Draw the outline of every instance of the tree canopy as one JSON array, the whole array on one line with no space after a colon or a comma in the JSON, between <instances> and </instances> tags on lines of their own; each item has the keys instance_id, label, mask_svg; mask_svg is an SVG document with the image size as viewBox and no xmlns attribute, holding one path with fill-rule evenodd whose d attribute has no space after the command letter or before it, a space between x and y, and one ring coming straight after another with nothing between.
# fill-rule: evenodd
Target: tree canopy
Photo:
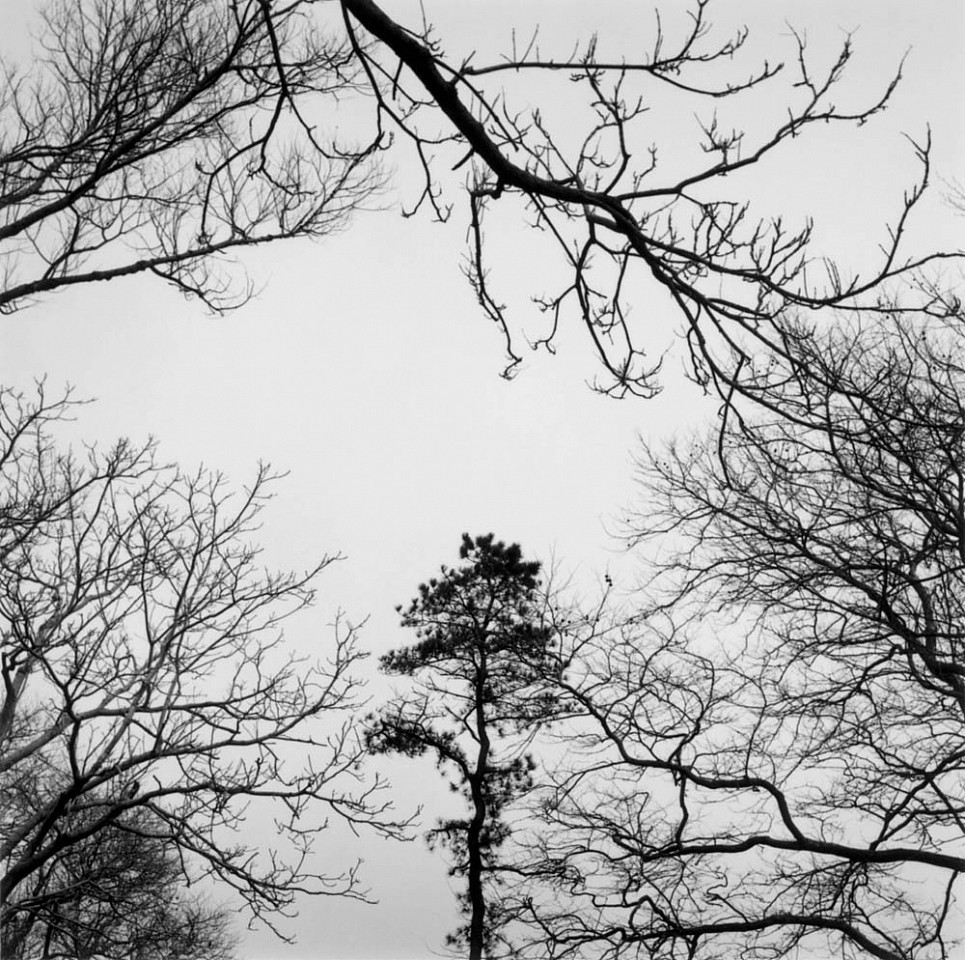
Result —
<instances>
[{"instance_id":1,"label":"tree canopy","mask_svg":"<svg viewBox=\"0 0 965 960\"><path fill-rule=\"evenodd\" d=\"M799 363L785 368L772 410L732 419L701 437L645 447L639 459L640 509L628 521L627 536L650 556L652 575L629 617L573 619L562 631L576 651L575 665L559 685L584 718L571 720L572 749L544 786L533 837L517 855L522 880L510 899L524 926L517 951L529 956L689 958L833 955L901 960L951 957L960 934L956 894L965 862L962 618L963 344L958 324L897 313L841 323L832 333L798 332Z\"/></svg>"},{"instance_id":2,"label":"tree canopy","mask_svg":"<svg viewBox=\"0 0 965 960\"><path fill-rule=\"evenodd\" d=\"M877 310L881 285L955 253L904 251L904 232L931 176L928 136L905 144L919 160L920 178L897 201L873 265L849 266L821 254L810 217L756 214L752 171L774 166L818 131L833 123L844 137L885 110L902 76L899 66L873 95L842 103L841 86L854 52L848 36L829 65L812 63L805 36L792 32L789 52L746 63L747 27L719 29L711 24L712 2L698 0L680 17L641 22L639 41L609 58L602 50L604 38L594 36L563 55L545 53L539 37L512 37L511 47L488 61L471 49L450 54L430 23L398 22L376 0L341 0L351 44L377 102L377 127L412 147L423 172L423 189L414 207L426 206L441 220L452 212L442 157L463 170L469 240L466 271L483 311L505 335L510 375L523 359L517 343L526 336L534 347L552 347L566 315L580 317L603 369L596 386L612 396L655 394L661 362L651 329L633 315L633 299L644 296L673 308L682 322L693 379L727 399L757 391L745 376L747 363L762 353L788 361L793 354L785 336L800 312L830 308ZM495 204L520 200L531 223L558 253L565 281L537 299L547 318L541 332L520 334L489 266L485 215ZM679 129L651 129L652 104L670 99L678 111L697 114L698 130L682 144ZM941 291L924 290L913 306L942 314L950 308ZM567 104L556 124L548 86Z\"/></svg>"},{"instance_id":3,"label":"tree canopy","mask_svg":"<svg viewBox=\"0 0 965 960\"><path fill-rule=\"evenodd\" d=\"M498 851L511 831L505 815L508 806L528 790L533 762L525 749L538 727L553 718L555 706L551 682L557 662L549 645L553 636L543 623L538 562L523 560L519 544L507 545L490 534L473 538L464 533L459 553L462 564L456 568L442 567L440 576L420 585L418 594L406 609L399 607L403 625L416 631L417 643L385 654L379 663L385 672L414 678L414 689L401 693L372 718L367 742L378 753L399 753L412 758L429 753L466 801L467 815L443 820L429 833L430 841L441 842L453 858L452 874L466 877L466 890L459 898L467 923L449 938L450 946L467 949L470 960L479 960L499 943L501 922L498 901L485 892L499 873Z\"/></svg>"},{"instance_id":4,"label":"tree canopy","mask_svg":"<svg viewBox=\"0 0 965 960\"><path fill-rule=\"evenodd\" d=\"M359 70L347 44L323 33L316 22L311 3L204 0L56 0L44 6L28 74L8 66L0 98L0 311L10 312L28 305L44 294L69 286L142 273L154 274L217 312L245 302L253 289L230 256L241 248L299 236L316 237L333 233L379 187L381 177L371 158L376 145L337 141L332 120L319 130L318 118L333 116L337 99L352 90Z\"/></svg>"},{"instance_id":5,"label":"tree canopy","mask_svg":"<svg viewBox=\"0 0 965 960\"><path fill-rule=\"evenodd\" d=\"M355 627L338 623L326 651L318 658L295 654L282 631L287 620L312 602L314 578L336 559L328 556L306 573L262 571L253 535L274 475L263 465L242 495L232 495L223 476L202 470L190 475L158 461L154 443L137 446L124 439L107 451L58 449L51 431L74 408L68 397L48 401L42 387L33 400L6 389L0 392L0 656L3 696L0 712L0 791L3 797L3 922L38 907L34 891L68 869L101 831L115 838L148 825L153 859L175 858L186 881L210 876L238 896L254 917L272 926L299 894L365 896L351 860L338 873L321 867L311 850L328 817L394 834L400 825L386 815L387 805L357 770L364 748L352 725L361 692ZM279 835L269 851L235 833L255 811L271 811Z\"/></svg>"}]
</instances>

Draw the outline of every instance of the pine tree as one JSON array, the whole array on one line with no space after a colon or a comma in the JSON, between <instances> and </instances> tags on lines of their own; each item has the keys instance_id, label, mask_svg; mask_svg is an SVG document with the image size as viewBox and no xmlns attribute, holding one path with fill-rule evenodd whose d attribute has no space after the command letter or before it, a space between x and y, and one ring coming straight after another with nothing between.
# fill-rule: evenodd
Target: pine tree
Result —
<instances>
[{"instance_id":1,"label":"pine tree","mask_svg":"<svg viewBox=\"0 0 965 960\"><path fill-rule=\"evenodd\" d=\"M465 923L447 939L452 948L468 948L468 960L479 960L497 942L503 922L496 904L487 901L487 890L498 876L498 849L511 833L504 814L508 806L530 788L535 763L527 748L539 727L552 718L555 708L548 681L557 673L559 660L550 648L552 634L544 623L539 562L523 560L520 545L495 542L492 534L473 538L464 533L460 552L461 566L441 569L441 576L420 585L418 594L407 608L399 607L403 626L416 630L417 642L380 658L384 672L414 678L412 693L398 697L372 719L367 742L376 753L398 753L412 758L432 754L454 790L463 793L467 806L465 817L442 820L427 836L431 844L440 843L453 855L452 875L466 878L466 891L459 896Z\"/></svg>"}]
</instances>

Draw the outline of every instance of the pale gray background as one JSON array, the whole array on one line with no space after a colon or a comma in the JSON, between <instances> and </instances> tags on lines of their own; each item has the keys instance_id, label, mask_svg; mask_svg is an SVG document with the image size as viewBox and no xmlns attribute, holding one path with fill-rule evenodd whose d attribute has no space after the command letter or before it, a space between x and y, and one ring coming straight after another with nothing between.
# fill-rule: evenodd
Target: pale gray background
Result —
<instances>
[{"instance_id":1,"label":"pale gray background","mask_svg":"<svg viewBox=\"0 0 965 960\"><path fill-rule=\"evenodd\" d=\"M405 641L393 612L441 562L454 562L460 533L492 531L544 559L554 553L586 591L607 568L625 584L633 584L634 564L607 533L631 497L630 458L637 433L658 436L711 417L717 405L680 380L681 356L676 346L667 361L667 390L657 401L607 401L583 384L596 373L575 324L562 333L559 356L531 355L515 382L498 378L504 361L499 333L481 316L460 271L465 224L459 208L448 227L398 217L399 188L383 196L384 211L359 216L348 231L321 243L295 242L247 255L244 261L263 291L250 305L224 318L212 318L155 280L140 279L70 290L0 322L0 381L23 387L45 373L52 390L67 382L99 402L84 410L72 435L106 443L119 435L159 437L163 459L221 468L240 486L261 457L288 471L261 537L271 563L303 568L324 552L342 551L348 559L323 575L318 610L296 624L292 640L303 649L321 649L327 623L340 606L356 621L369 616L363 643L376 654ZM794 55L785 21L806 30L816 56L826 56L856 26L856 55L844 90L856 100L885 82L909 47L904 79L890 111L857 132L840 128L821 134L783 169L763 168L752 175L760 197L794 214L826 216L817 235L831 254L851 254L893 217L916 169L901 130L918 137L932 124L938 176L965 176L961 101L963 10L960 0L743 0L716 0L711 17L724 31L746 20L754 42L771 60ZM424 957L440 950L454 911L445 865L417 842L401 845L332 833L318 847L327 866L363 856L376 907L334 900L306 902L288 929L299 937L296 946L284 946L263 932L246 937L247 957L361 958ZM598 31L602 41L630 54L653 23L647 7L631 0L592 3L425 0L428 15L450 54L507 49L512 26L541 21L544 47L567 51L566 39ZM514 207L490 218L490 238L502 253L503 298L526 312L529 294L542 292L546 258ZM429 823L445 797L431 766L394 763L383 768L397 780L400 808L425 803ZM917 225L917 244L954 243L962 228L936 194ZM34 3L0 0L0 42L18 50ZM653 326L655 353L673 345L676 321L657 304L639 303L637 315ZM693 136L693 117L666 118L653 136ZM419 3L399 0L385 5L402 22L418 23ZM407 155L395 153L396 187L414 182Z\"/></svg>"}]
</instances>

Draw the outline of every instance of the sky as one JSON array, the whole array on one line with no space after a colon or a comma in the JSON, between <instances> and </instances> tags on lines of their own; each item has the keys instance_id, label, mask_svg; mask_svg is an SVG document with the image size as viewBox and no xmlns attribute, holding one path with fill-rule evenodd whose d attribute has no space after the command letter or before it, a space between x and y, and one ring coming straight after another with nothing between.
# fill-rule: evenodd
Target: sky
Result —
<instances>
[{"instance_id":1,"label":"sky","mask_svg":"<svg viewBox=\"0 0 965 960\"><path fill-rule=\"evenodd\" d=\"M346 559L323 573L316 611L298 623L292 642L315 647L338 608L364 626L362 643L376 655L407 641L393 610L443 563L455 563L461 532L492 532L573 573L575 589L590 592L607 569L629 590L637 563L611 534L632 497L631 459L639 434L657 439L708 421L717 406L680 377L682 358L672 316L656 305L654 351L668 349L666 389L656 400L608 400L586 387L596 372L575 323L564 329L557 356L527 353L522 371L509 383L498 376L505 363L500 333L483 317L461 272L465 221L441 225L398 213L412 179L411 156L393 155L394 179L377 210L359 215L347 230L319 242L295 241L244 256L245 265L261 291L247 306L216 318L151 278L120 281L62 292L0 322L0 383L24 387L43 375L52 389L68 383L95 403L83 410L69 435L106 444L118 436L158 437L162 459L221 469L240 487L263 459L286 472L260 536L270 564L304 569L322 554L340 552ZM831 251L848 251L889 218L913 169L903 131L917 137L931 124L938 176L965 178L961 106L963 18L959 0L930 0L914 5L894 0L716 0L714 20L724 26L747 22L761 50L792 54L786 20L805 29L818 56L857 27L850 91L856 95L884 83L903 54L910 50L893 108L854 136L839 130L781 171L762 170L758 186L765 201L831 217L823 237ZM245 958L416 958L438 953L454 915L447 866L418 839L409 844L334 835L318 847L328 863L345 865L361 855L375 907L329 899L301 904L301 917L285 929L299 938L291 947L257 931L242 942ZM601 46L645 34L637 2L531 3L424 0L442 44L458 58L476 45L484 51L508 43L511 28L542 20L547 43L599 31ZM508 300L524 311L529 297L545 288L537 241L514 209L494 218L494 237ZM401 810L424 804L427 828L446 797L431 769L396 762L382 768L396 779ZM923 214L916 243L951 243L959 227L936 199ZM20 31L29 5L0 0L0 27ZM395 17L417 23L418 2L386 4ZM665 118L672 132L686 134L691 117ZM550 92L547 107L565 120L565 103ZM528 91L518 83L514 93L522 107Z\"/></svg>"}]
</instances>

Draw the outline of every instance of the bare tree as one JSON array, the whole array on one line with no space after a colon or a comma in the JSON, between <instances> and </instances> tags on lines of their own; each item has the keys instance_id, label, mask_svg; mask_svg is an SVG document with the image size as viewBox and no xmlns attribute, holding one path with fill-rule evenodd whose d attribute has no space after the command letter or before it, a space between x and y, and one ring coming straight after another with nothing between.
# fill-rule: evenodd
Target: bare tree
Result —
<instances>
[{"instance_id":1,"label":"bare tree","mask_svg":"<svg viewBox=\"0 0 965 960\"><path fill-rule=\"evenodd\" d=\"M69 400L46 401L42 392L35 402L7 390L0 394L0 622L3 698L0 714L0 786L8 799L27 792L31 803L3 803L3 918L16 913L40 877L99 832L150 824L151 839L176 857L187 881L210 876L237 894L255 918L271 926L299 894L364 895L352 865L341 871L319 865L313 842L332 814L350 826L368 825L392 833L396 828L357 769L363 750L351 724L360 704L355 628L340 622L323 660L296 655L281 631L286 619L312 602L314 579L334 559L326 558L306 573L274 573L261 569L258 549L250 543L275 475L262 466L245 492L232 496L222 476L202 470L190 475L157 462L153 442L139 447L123 439L109 451L58 452L50 434L50 423L69 415ZM269 849L260 849L256 838L241 840L237 831L249 816L267 817L279 834Z\"/></svg>"},{"instance_id":2,"label":"bare tree","mask_svg":"<svg viewBox=\"0 0 965 960\"><path fill-rule=\"evenodd\" d=\"M6 67L0 101L0 310L9 312L63 286L151 271L218 311L243 302L251 288L239 283L230 256L238 248L282 238L331 234L379 186L380 177L371 157L378 144L335 143L331 132L336 101L354 85L353 53L344 43L325 37L317 24L315 6L306 0L135 0L56 0L44 10L36 55L26 76Z\"/></svg>"},{"instance_id":3,"label":"bare tree","mask_svg":"<svg viewBox=\"0 0 965 960\"><path fill-rule=\"evenodd\" d=\"M630 302L640 296L676 307L683 319L694 378L728 396L747 388L743 367L761 349L781 354L787 309L876 306L879 284L916 265L901 249L909 217L929 179L928 138L908 147L921 161L921 178L896 201L879 263L861 276L820 256L809 221L755 214L752 189L739 186L758 165L773 162L815 128L860 126L885 108L900 77L900 68L869 101L841 105L840 84L852 55L850 39L824 70L811 65L803 35L789 51L789 62L741 63L748 31L713 37L707 0L697 0L684 23L655 21L640 59L609 58L596 38L563 57L544 53L534 37L486 64L471 53L448 57L427 23L404 27L371 0L342 0L343 34L323 27L322 5L306 0L150 0L55 0L43 19L39 54L28 77L9 69L0 99L0 309L12 310L62 286L150 271L219 311L244 300L251 287L236 284L230 255L241 247L285 237L322 235L337 229L382 182L374 156L395 140L410 144L425 176L420 199L441 219L450 213L442 164L467 170L469 249L467 272L482 307L505 333L511 372L520 361L519 334L491 279L483 225L486 211L500 198L517 197L529 209L532 221L559 251L568 280L539 300L547 318L532 342L552 349L562 317L572 309L581 318L604 369L599 388L615 395L658 390L659 350L646 326L631 316ZM668 133L673 149L650 129L650 104L664 100L700 121L688 156L681 157L679 130ZM565 126L555 127L539 99L539 76L560 84L567 105ZM375 127L359 143L333 142L334 132L372 108ZM758 117L759 88L779 88L788 107ZM375 96L337 112L336 103L361 91Z\"/></svg>"},{"instance_id":4,"label":"bare tree","mask_svg":"<svg viewBox=\"0 0 965 960\"><path fill-rule=\"evenodd\" d=\"M905 258L900 247L909 218L929 179L929 141L910 144L921 163L921 179L898 201L876 265L862 275L824 259L812 241L812 222L758 217L745 173L778 157L817 128L861 126L885 108L900 77L900 68L870 100L845 105L839 85L853 53L849 38L828 68L813 67L801 34L788 64L770 60L741 67L747 29L715 39L709 20L710 0L694 2L687 22L664 29L659 15L638 59L603 52L605 40L596 37L562 57L543 52L537 38L517 38L503 56L486 62L471 50L448 56L430 25L396 23L375 0L342 0L346 27L378 102L378 132L393 131L413 148L424 170L423 192L415 206L428 205L440 220L450 215L442 163L466 169L469 245L466 271L485 313L501 327L506 339L510 374L521 360L516 329L490 277L483 223L486 212L498 200L514 196L525 205L531 223L557 248L567 280L538 301L548 319L532 345L551 349L564 316L570 309L581 319L604 369L599 388L614 395L655 393L660 363L645 323L631 317L630 301L636 296L675 307L684 321L693 377L728 398L747 389L743 367L761 351L784 356L782 329L788 312L830 306L875 309L879 284L923 262ZM684 160L679 129L668 132L666 144L651 128L651 105L669 100L680 115L698 114L699 130ZM759 88L771 87L771 100L787 97L782 109L761 111ZM552 119L560 102L567 105L557 125ZM743 131L739 112L744 101L748 131ZM560 85L556 95L543 93L553 82Z\"/></svg>"},{"instance_id":5,"label":"bare tree","mask_svg":"<svg viewBox=\"0 0 965 960\"><path fill-rule=\"evenodd\" d=\"M173 848L155 834L155 820L146 808L136 808L63 850L27 880L16 894L0 934L4 956L11 958L41 957L89 960L229 960L237 938L232 932L229 911L208 905L195 889L188 894L184 886L183 868ZM15 790L4 789L5 817L12 822L27 820L50 791L37 792L38 779L19 776ZM82 833L82 824L69 811L66 826L72 832Z\"/></svg>"},{"instance_id":6,"label":"bare tree","mask_svg":"<svg viewBox=\"0 0 965 960\"><path fill-rule=\"evenodd\" d=\"M956 884L965 867L965 659L963 653L965 546L965 355L959 322L878 313L821 335L800 325L794 342L799 361L775 372L773 358L760 361L777 412L731 419L708 439L645 451L639 463L644 502L629 524L634 541L658 543L656 579L647 588L654 605L628 633L586 640L563 688L582 707L584 759L561 772L541 811L548 826L526 871L551 883L552 898L537 883L516 893L517 908L530 925L534 956L689 958L833 955L901 960L949 957L958 931L953 921ZM573 635L599 635L584 624Z\"/></svg>"}]
</instances>

